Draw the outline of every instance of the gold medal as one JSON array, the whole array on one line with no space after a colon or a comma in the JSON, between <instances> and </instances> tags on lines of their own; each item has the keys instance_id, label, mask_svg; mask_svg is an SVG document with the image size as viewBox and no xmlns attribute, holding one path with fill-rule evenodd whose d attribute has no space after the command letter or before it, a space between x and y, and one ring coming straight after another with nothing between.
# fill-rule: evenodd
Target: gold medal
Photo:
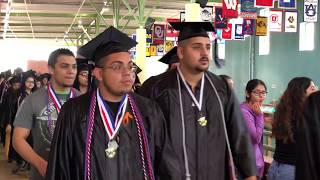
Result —
<instances>
[{"instance_id":1,"label":"gold medal","mask_svg":"<svg viewBox=\"0 0 320 180\"><path fill-rule=\"evenodd\" d=\"M117 142L114 140L110 140L108 143L108 147L105 151L107 158L111 159L114 158L117 152L118 147L119 147Z\"/></svg>"},{"instance_id":2,"label":"gold medal","mask_svg":"<svg viewBox=\"0 0 320 180\"><path fill-rule=\"evenodd\" d=\"M198 121L199 125L203 127L207 125L207 121L204 116L198 119Z\"/></svg>"}]
</instances>

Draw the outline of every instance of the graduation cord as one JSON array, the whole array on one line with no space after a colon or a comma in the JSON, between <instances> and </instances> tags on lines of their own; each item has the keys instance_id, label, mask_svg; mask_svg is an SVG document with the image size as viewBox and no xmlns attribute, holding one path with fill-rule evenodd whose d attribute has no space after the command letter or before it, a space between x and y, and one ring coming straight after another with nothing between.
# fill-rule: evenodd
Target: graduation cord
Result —
<instances>
[{"instance_id":1,"label":"graduation cord","mask_svg":"<svg viewBox=\"0 0 320 180\"><path fill-rule=\"evenodd\" d=\"M148 180L148 177L145 163L147 162L149 177L150 175L150 180L154 180L153 169L152 167L150 153L147 139L142 120L142 117L133 99L129 93L128 98L136 123L139 139L139 143L141 159L143 168L144 180ZM85 149L85 169L84 180L90 180L91 178L91 148L93 129L94 122L95 118L94 117L97 101L96 91L94 91L92 96L91 98L88 121L87 135ZM146 155L146 160L145 158Z\"/></svg>"},{"instance_id":2,"label":"graduation cord","mask_svg":"<svg viewBox=\"0 0 320 180\"><path fill-rule=\"evenodd\" d=\"M226 139L226 141L229 157L229 166L231 170L231 175L230 179L232 180L236 180L237 178L235 173L234 162L232 153L231 148L227 131L225 119L223 107L221 99L213 83L209 77L208 74L205 74L215 93L219 103L220 111L222 119L223 126Z\"/></svg>"},{"instance_id":3,"label":"graduation cord","mask_svg":"<svg viewBox=\"0 0 320 180\"><path fill-rule=\"evenodd\" d=\"M179 93L180 110L181 114L182 131L183 149L184 158L185 170L186 170L185 177L186 175L186 180L191 180L191 176L188 163L188 159L186 147L186 140L185 125L184 114L182 104L182 99L181 88L179 75L177 72L177 77Z\"/></svg>"}]
</instances>

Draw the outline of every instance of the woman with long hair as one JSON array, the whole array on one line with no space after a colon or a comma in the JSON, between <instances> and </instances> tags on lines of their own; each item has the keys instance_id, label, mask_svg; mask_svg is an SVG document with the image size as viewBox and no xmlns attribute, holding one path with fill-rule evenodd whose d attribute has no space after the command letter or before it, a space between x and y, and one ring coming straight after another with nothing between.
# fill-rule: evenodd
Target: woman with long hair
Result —
<instances>
[{"instance_id":1,"label":"woman with long hair","mask_svg":"<svg viewBox=\"0 0 320 180\"><path fill-rule=\"evenodd\" d=\"M276 140L276 146L272 164L268 173L268 180L295 180L295 168L296 160L298 155L296 152L296 131L298 127L297 125L303 118L303 109L304 103L307 97L316 90L316 87L311 79L306 77L296 77L291 80L288 84L287 88L280 99L280 101L276 108L276 112L274 114L274 118L272 124L272 134Z\"/></svg>"},{"instance_id":2,"label":"woman with long hair","mask_svg":"<svg viewBox=\"0 0 320 180\"><path fill-rule=\"evenodd\" d=\"M78 64L77 71L77 73L75 81L73 87L80 91L81 94L85 94L87 92L88 88L88 82L89 70L89 66L87 64L81 63L82 64Z\"/></svg>"},{"instance_id":3,"label":"woman with long hair","mask_svg":"<svg viewBox=\"0 0 320 180\"><path fill-rule=\"evenodd\" d=\"M263 176L264 167L263 148L263 143L262 139L264 126L264 116L261 110L261 106L266 97L267 92L267 88L265 84L262 80L256 79L252 79L247 83L246 88L246 101L241 104L241 108L243 116L248 128L255 154L256 160L257 176L260 180Z\"/></svg>"}]
</instances>

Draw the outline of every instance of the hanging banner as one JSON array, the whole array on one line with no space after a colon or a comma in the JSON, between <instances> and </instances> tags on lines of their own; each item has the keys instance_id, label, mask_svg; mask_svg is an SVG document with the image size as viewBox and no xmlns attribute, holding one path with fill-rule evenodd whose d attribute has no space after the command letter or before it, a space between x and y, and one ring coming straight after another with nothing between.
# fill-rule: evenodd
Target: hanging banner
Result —
<instances>
[{"instance_id":1,"label":"hanging banner","mask_svg":"<svg viewBox=\"0 0 320 180\"><path fill-rule=\"evenodd\" d=\"M168 24L166 26L166 37L178 37L179 33L179 32L173 29L169 23L170 22L180 22L180 19L170 18L167 19Z\"/></svg>"},{"instance_id":2,"label":"hanging banner","mask_svg":"<svg viewBox=\"0 0 320 180\"><path fill-rule=\"evenodd\" d=\"M153 45L151 45L150 48L150 56L157 56L157 46Z\"/></svg>"},{"instance_id":3,"label":"hanging banner","mask_svg":"<svg viewBox=\"0 0 320 180\"><path fill-rule=\"evenodd\" d=\"M147 46L146 49L146 57L150 57L150 46Z\"/></svg>"},{"instance_id":4,"label":"hanging banner","mask_svg":"<svg viewBox=\"0 0 320 180\"><path fill-rule=\"evenodd\" d=\"M232 25L233 24L229 23L228 22L227 27L228 28L222 29L222 38L227 40L231 40L232 38Z\"/></svg>"},{"instance_id":5,"label":"hanging banner","mask_svg":"<svg viewBox=\"0 0 320 180\"><path fill-rule=\"evenodd\" d=\"M267 23L268 18L266 17L264 17L258 16L256 22L256 36L267 36L267 29L268 31L267 26L268 28Z\"/></svg>"},{"instance_id":6,"label":"hanging banner","mask_svg":"<svg viewBox=\"0 0 320 180\"><path fill-rule=\"evenodd\" d=\"M269 27L269 31L272 32L282 32L282 11L278 11L275 10L271 11L270 10L269 21L268 20Z\"/></svg>"},{"instance_id":7,"label":"hanging banner","mask_svg":"<svg viewBox=\"0 0 320 180\"><path fill-rule=\"evenodd\" d=\"M153 44L157 45L164 44L165 34L165 25L161 24L154 24L153 33Z\"/></svg>"},{"instance_id":8,"label":"hanging banner","mask_svg":"<svg viewBox=\"0 0 320 180\"><path fill-rule=\"evenodd\" d=\"M222 0L223 5L222 8L222 17L231 18L237 18L238 16L238 0Z\"/></svg>"},{"instance_id":9,"label":"hanging banner","mask_svg":"<svg viewBox=\"0 0 320 180\"><path fill-rule=\"evenodd\" d=\"M243 40L244 39L243 28L243 24L235 24L235 30L234 39L237 40Z\"/></svg>"},{"instance_id":10,"label":"hanging banner","mask_svg":"<svg viewBox=\"0 0 320 180\"><path fill-rule=\"evenodd\" d=\"M318 0L304 0L304 22L317 22L317 17L318 11L317 13L318 5Z\"/></svg>"},{"instance_id":11,"label":"hanging banner","mask_svg":"<svg viewBox=\"0 0 320 180\"><path fill-rule=\"evenodd\" d=\"M296 9L296 0L278 0L278 8L289 9Z\"/></svg>"},{"instance_id":12,"label":"hanging banner","mask_svg":"<svg viewBox=\"0 0 320 180\"><path fill-rule=\"evenodd\" d=\"M169 52L174 46L174 41L170 41L166 40L165 45L165 52Z\"/></svg>"},{"instance_id":13,"label":"hanging banner","mask_svg":"<svg viewBox=\"0 0 320 180\"><path fill-rule=\"evenodd\" d=\"M255 0L255 7L268 7L273 8L274 6L274 1L272 0Z\"/></svg>"},{"instance_id":14,"label":"hanging banner","mask_svg":"<svg viewBox=\"0 0 320 180\"><path fill-rule=\"evenodd\" d=\"M218 29L222 29L227 28L228 20L228 19L222 16L222 7L215 7L215 27Z\"/></svg>"},{"instance_id":15,"label":"hanging banner","mask_svg":"<svg viewBox=\"0 0 320 180\"><path fill-rule=\"evenodd\" d=\"M152 31L150 30L151 31L147 31L146 34L146 42L147 44L151 44L152 42Z\"/></svg>"},{"instance_id":16,"label":"hanging banner","mask_svg":"<svg viewBox=\"0 0 320 180\"><path fill-rule=\"evenodd\" d=\"M208 21L213 22L213 6L207 6L203 8L200 8L200 13L201 21L205 21L204 22Z\"/></svg>"},{"instance_id":17,"label":"hanging banner","mask_svg":"<svg viewBox=\"0 0 320 180\"><path fill-rule=\"evenodd\" d=\"M288 11L289 12L285 12L285 32L297 32L297 28L298 14L296 11L292 12Z\"/></svg>"},{"instance_id":18,"label":"hanging banner","mask_svg":"<svg viewBox=\"0 0 320 180\"><path fill-rule=\"evenodd\" d=\"M157 48L157 56L163 56L164 54L164 45L158 45Z\"/></svg>"},{"instance_id":19,"label":"hanging banner","mask_svg":"<svg viewBox=\"0 0 320 180\"><path fill-rule=\"evenodd\" d=\"M256 19L257 17L257 9L258 8L254 7L254 0L241 0L241 8L240 17L247 19Z\"/></svg>"},{"instance_id":20,"label":"hanging banner","mask_svg":"<svg viewBox=\"0 0 320 180\"><path fill-rule=\"evenodd\" d=\"M244 19L243 22L243 27L242 25L243 30L243 34L246 35L253 35L254 33L254 28L255 20L253 19Z\"/></svg>"}]
</instances>

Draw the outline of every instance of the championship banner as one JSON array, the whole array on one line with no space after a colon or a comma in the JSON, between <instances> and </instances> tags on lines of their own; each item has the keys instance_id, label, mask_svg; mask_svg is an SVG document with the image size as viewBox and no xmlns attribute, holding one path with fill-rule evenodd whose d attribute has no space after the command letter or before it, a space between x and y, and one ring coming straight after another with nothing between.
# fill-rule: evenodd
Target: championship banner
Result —
<instances>
[{"instance_id":1,"label":"championship banner","mask_svg":"<svg viewBox=\"0 0 320 180\"><path fill-rule=\"evenodd\" d=\"M243 28L243 24L235 24L235 29L234 33L235 31L234 38L236 40L243 40L244 39Z\"/></svg>"},{"instance_id":2,"label":"championship banner","mask_svg":"<svg viewBox=\"0 0 320 180\"><path fill-rule=\"evenodd\" d=\"M237 18L238 16L238 0L222 0L223 5L222 8L222 17L231 18Z\"/></svg>"},{"instance_id":3,"label":"championship banner","mask_svg":"<svg viewBox=\"0 0 320 180\"><path fill-rule=\"evenodd\" d=\"M164 54L164 45L158 45L157 48L157 55L159 56L163 56Z\"/></svg>"},{"instance_id":4,"label":"championship banner","mask_svg":"<svg viewBox=\"0 0 320 180\"><path fill-rule=\"evenodd\" d=\"M150 46L147 46L146 49L146 57L150 57Z\"/></svg>"},{"instance_id":5,"label":"championship banner","mask_svg":"<svg viewBox=\"0 0 320 180\"><path fill-rule=\"evenodd\" d=\"M147 44L151 44L152 42L152 31L147 31L146 34L146 42Z\"/></svg>"},{"instance_id":6,"label":"championship banner","mask_svg":"<svg viewBox=\"0 0 320 180\"><path fill-rule=\"evenodd\" d=\"M180 22L180 19L170 18L168 18L167 21L168 22L166 26L166 37L178 37L179 33L179 32L173 29L169 23L170 22Z\"/></svg>"},{"instance_id":7,"label":"championship banner","mask_svg":"<svg viewBox=\"0 0 320 180\"><path fill-rule=\"evenodd\" d=\"M296 9L296 0L278 0L278 8L289 9Z\"/></svg>"},{"instance_id":8,"label":"championship banner","mask_svg":"<svg viewBox=\"0 0 320 180\"><path fill-rule=\"evenodd\" d=\"M246 19L256 19L257 17L257 9L258 8L254 7L254 0L241 0L241 8L240 17Z\"/></svg>"},{"instance_id":9,"label":"championship banner","mask_svg":"<svg viewBox=\"0 0 320 180\"><path fill-rule=\"evenodd\" d=\"M256 22L256 36L267 36L267 29L268 31L267 26L268 28L267 23L268 18L266 17L264 17L258 16Z\"/></svg>"},{"instance_id":10,"label":"championship banner","mask_svg":"<svg viewBox=\"0 0 320 180\"><path fill-rule=\"evenodd\" d=\"M274 6L274 1L272 0L255 0L255 7L268 7L273 8Z\"/></svg>"},{"instance_id":11,"label":"championship banner","mask_svg":"<svg viewBox=\"0 0 320 180\"><path fill-rule=\"evenodd\" d=\"M227 40L231 40L232 38L232 25L233 24L229 23L228 22L227 27L228 28L222 29L222 38Z\"/></svg>"},{"instance_id":12,"label":"championship banner","mask_svg":"<svg viewBox=\"0 0 320 180\"><path fill-rule=\"evenodd\" d=\"M165 25L161 24L154 24L153 29L153 44L157 45L164 44L165 34Z\"/></svg>"},{"instance_id":13,"label":"championship banner","mask_svg":"<svg viewBox=\"0 0 320 180\"><path fill-rule=\"evenodd\" d=\"M304 0L304 22L317 22L317 16L318 12L317 14L318 4L318 0Z\"/></svg>"},{"instance_id":14,"label":"championship banner","mask_svg":"<svg viewBox=\"0 0 320 180\"><path fill-rule=\"evenodd\" d=\"M222 16L222 7L215 7L215 27L218 29L222 29L227 28L228 20L228 19Z\"/></svg>"},{"instance_id":15,"label":"championship banner","mask_svg":"<svg viewBox=\"0 0 320 180\"><path fill-rule=\"evenodd\" d=\"M254 33L254 28L255 20L253 19L244 19L243 22L243 27L242 25L243 30L243 34L246 35L253 35Z\"/></svg>"},{"instance_id":16,"label":"championship banner","mask_svg":"<svg viewBox=\"0 0 320 180\"><path fill-rule=\"evenodd\" d=\"M150 48L150 56L157 56L157 47L155 45L151 45Z\"/></svg>"},{"instance_id":17,"label":"championship banner","mask_svg":"<svg viewBox=\"0 0 320 180\"><path fill-rule=\"evenodd\" d=\"M289 11L285 12L285 32L297 32L297 28L298 14L296 11L292 12Z\"/></svg>"},{"instance_id":18,"label":"championship banner","mask_svg":"<svg viewBox=\"0 0 320 180\"><path fill-rule=\"evenodd\" d=\"M269 26L269 31L272 32L282 32L282 11L278 11L275 10L271 11L270 12L269 18L268 22Z\"/></svg>"}]
</instances>

